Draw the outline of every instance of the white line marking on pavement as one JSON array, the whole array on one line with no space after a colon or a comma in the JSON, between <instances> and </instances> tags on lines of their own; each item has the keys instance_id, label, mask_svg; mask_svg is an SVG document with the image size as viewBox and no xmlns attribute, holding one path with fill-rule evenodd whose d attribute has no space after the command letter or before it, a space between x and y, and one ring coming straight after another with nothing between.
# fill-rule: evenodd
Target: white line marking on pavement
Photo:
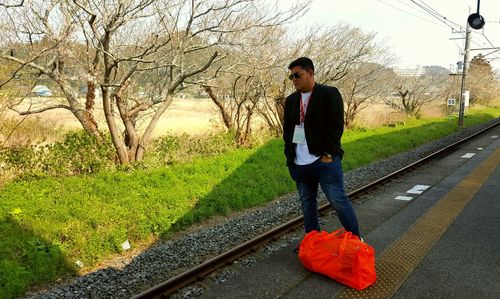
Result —
<instances>
[{"instance_id":1,"label":"white line marking on pavement","mask_svg":"<svg viewBox=\"0 0 500 299\"><path fill-rule=\"evenodd\" d=\"M412 194L421 194L424 192L420 190L415 190L411 189L407 191L407 193Z\"/></svg>"},{"instance_id":2,"label":"white line marking on pavement","mask_svg":"<svg viewBox=\"0 0 500 299\"><path fill-rule=\"evenodd\" d=\"M475 155L477 154L475 153L466 153L465 155L461 156L461 158L464 158L468 159L474 156Z\"/></svg>"},{"instance_id":3,"label":"white line marking on pavement","mask_svg":"<svg viewBox=\"0 0 500 299\"><path fill-rule=\"evenodd\" d=\"M415 185L415 186L411 188L411 189L407 191L407 193L414 194L421 194L430 187L427 185Z\"/></svg>"},{"instance_id":4,"label":"white line marking on pavement","mask_svg":"<svg viewBox=\"0 0 500 299\"><path fill-rule=\"evenodd\" d=\"M398 200L410 201L412 198L413 197L406 196L398 196L394 198Z\"/></svg>"}]
</instances>

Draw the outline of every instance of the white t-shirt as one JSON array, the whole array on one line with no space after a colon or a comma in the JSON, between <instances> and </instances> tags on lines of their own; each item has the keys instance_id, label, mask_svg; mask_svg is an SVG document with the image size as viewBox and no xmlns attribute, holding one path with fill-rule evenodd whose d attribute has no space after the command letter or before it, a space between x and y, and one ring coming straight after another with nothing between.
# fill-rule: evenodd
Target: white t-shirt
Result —
<instances>
[{"instance_id":1,"label":"white t-shirt","mask_svg":"<svg viewBox=\"0 0 500 299\"><path fill-rule=\"evenodd\" d=\"M307 139L306 137L306 142L302 144L296 144L296 156L294 160L294 163L298 165L307 165L312 163L317 160L320 156L311 155L309 152L307 144ZM311 95L311 91L307 93L301 93L303 103L304 111L304 115L306 114L308 103ZM301 123L301 127L305 124Z\"/></svg>"}]
</instances>

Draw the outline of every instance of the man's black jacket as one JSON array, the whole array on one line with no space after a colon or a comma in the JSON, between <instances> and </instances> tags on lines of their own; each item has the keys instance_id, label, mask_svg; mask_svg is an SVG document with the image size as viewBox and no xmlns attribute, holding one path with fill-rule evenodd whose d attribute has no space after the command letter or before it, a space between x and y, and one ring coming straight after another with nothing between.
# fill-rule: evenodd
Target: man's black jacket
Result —
<instances>
[{"instance_id":1,"label":"man's black jacket","mask_svg":"<svg viewBox=\"0 0 500 299\"><path fill-rule=\"evenodd\" d=\"M341 148L341 138L343 133L344 121L344 116L343 101L340 93L337 88L323 85L316 83L313 89L312 94L307 106L304 124L304 129L308 147L310 153L317 156L321 156L327 153L334 155L338 154L342 156L344 151ZM296 153L296 144L292 143L295 126L300 124L300 92L295 92L287 97L285 105L284 116L284 131L283 136L285 143L285 153L287 160L287 165L293 164Z\"/></svg>"}]
</instances>

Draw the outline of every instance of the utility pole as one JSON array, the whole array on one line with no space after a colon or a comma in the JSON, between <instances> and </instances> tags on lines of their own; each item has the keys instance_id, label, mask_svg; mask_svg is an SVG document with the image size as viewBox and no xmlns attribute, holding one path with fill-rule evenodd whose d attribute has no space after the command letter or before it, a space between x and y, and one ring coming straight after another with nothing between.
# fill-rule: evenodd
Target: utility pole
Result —
<instances>
[{"instance_id":1,"label":"utility pole","mask_svg":"<svg viewBox=\"0 0 500 299\"><path fill-rule=\"evenodd\" d=\"M468 23L467 22L466 28L465 47L464 60L462 72L462 76L461 89L459 105L459 116L458 125L459 127L463 127L464 115L465 105L464 100L464 93L466 76L467 70L468 60L470 48L470 40L471 30Z\"/></svg>"}]
</instances>

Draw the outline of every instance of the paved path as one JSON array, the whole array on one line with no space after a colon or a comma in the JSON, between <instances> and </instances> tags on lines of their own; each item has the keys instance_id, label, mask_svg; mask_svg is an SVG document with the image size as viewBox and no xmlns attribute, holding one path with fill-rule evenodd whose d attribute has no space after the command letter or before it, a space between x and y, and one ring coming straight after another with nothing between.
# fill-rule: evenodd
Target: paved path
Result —
<instances>
[{"instance_id":1,"label":"paved path","mask_svg":"<svg viewBox=\"0 0 500 299\"><path fill-rule=\"evenodd\" d=\"M399 179L382 188L375 197L355 205L365 241L374 247L377 253L377 271L380 277L375 285L362 292L353 291L324 276L308 272L302 266L293 250L294 244L284 244L282 249L270 256L260 256L258 263L250 267L233 266L237 273L221 286L202 282L208 288L202 298L391 298L489 298L500 298L500 166L500 128L495 128L474 141L467 144L448 156ZM393 254L400 254L410 266L403 267L406 272L400 275L387 273L383 264L389 262ZM424 249L414 249L419 246L410 246L404 250L415 251L411 256L403 251L395 251L395 244L407 240L412 244L418 238ZM329 215L322 217L326 223L322 228L329 231L341 227L337 219ZM422 186L429 186L420 194L408 193L409 189L417 190ZM394 281L385 292L379 289L388 281ZM435 228L426 229L430 222ZM428 217L436 217L432 222Z\"/></svg>"}]
</instances>

